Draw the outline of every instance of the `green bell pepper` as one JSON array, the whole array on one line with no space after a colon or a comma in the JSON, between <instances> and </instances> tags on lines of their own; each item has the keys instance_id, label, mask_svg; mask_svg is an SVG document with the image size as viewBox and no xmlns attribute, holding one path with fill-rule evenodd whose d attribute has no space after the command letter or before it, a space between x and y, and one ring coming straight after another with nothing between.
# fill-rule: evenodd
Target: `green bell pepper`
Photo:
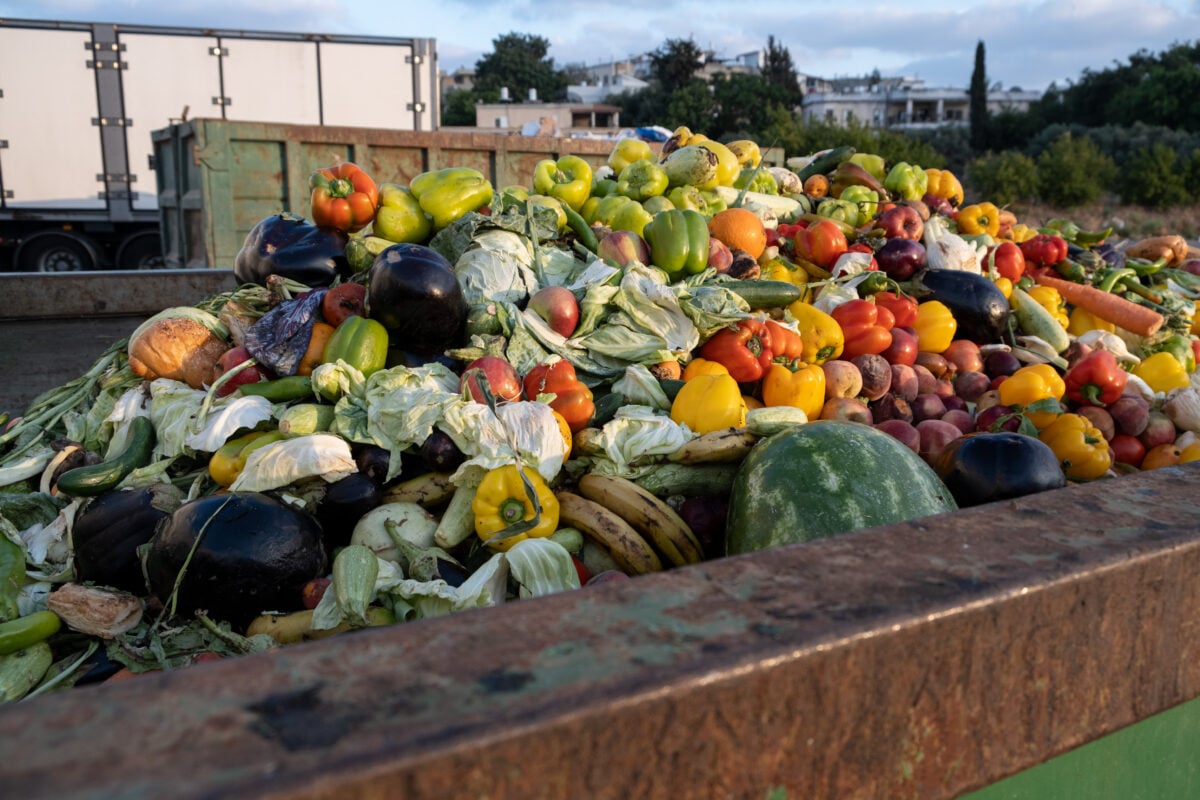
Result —
<instances>
[{"instance_id":1,"label":"green bell pepper","mask_svg":"<svg viewBox=\"0 0 1200 800\"><path fill-rule=\"evenodd\" d=\"M858 205L848 200L837 198L828 197L821 200L816 209L816 214L837 221L843 222L852 227L858 227L861 214Z\"/></svg>"},{"instance_id":2,"label":"green bell pepper","mask_svg":"<svg viewBox=\"0 0 1200 800\"><path fill-rule=\"evenodd\" d=\"M635 201L622 195L614 195L598 199L596 203L591 203L598 198L590 198L581 214L589 224L599 223L611 228L614 218L619 211Z\"/></svg>"},{"instance_id":3,"label":"green bell pepper","mask_svg":"<svg viewBox=\"0 0 1200 800\"><path fill-rule=\"evenodd\" d=\"M883 185L893 196L911 200L920 200L926 192L928 184L928 176L923 168L905 162L899 162L893 166L884 179Z\"/></svg>"},{"instance_id":4,"label":"green bell pepper","mask_svg":"<svg viewBox=\"0 0 1200 800\"><path fill-rule=\"evenodd\" d=\"M642 203L643 207L652 217L660 211L675 209L675 205L663 194L658 196L649 198Z\"/></svg>"},{"instance_id":5,"label":"green bell pepper","mask_svg":"<svg viewBox=\"0 0 1200 800\"><path fill-rule=\"evenodd\" d=\"M644 208L642 204L634 200L630 200L630 202L620 207L611 218L610 227L615 231L630 231L642 235L647 224L653 219L653 215Z\"/></svg>"},{"instance_id":6,"label":"green bell pepper","mask_svg":"<svg viewBox=\"0 0 1200 800\"><path fill-rule=\"evenodd\" d=\"M663 195L668 186L668 179L665 171L651 159L641 159L626 166L619 174L617 186L617 193L633 200L641 202L651 197Z\"/></svg>"},{"instance_id":7,"label":"green bell pepper","mask_svg":"<svg viewBox=\"0 0 1200 800\"><path fill-rule=\"evenodd\" d=\"M618 182L614 177L594 179L591 192L591 197L604 197L613 195L617 193Z\"/></svg>"},{"instance_id":8,"label":"green bell pepper","mask_svg":"<svg viewBox=\"0 0 1200 800\"><path fill-rule=\"evenodd\" d=\"M754 168L742 168L734 180L732 188L765 194L776 195L780 194L778 182L774 175L764 169Z\"/></svg>"},{"instance_id":9,"label":"green bell pepper","mask_svg":"<svg viewBox=\"0 0 1200 800\"><path fill-rule=\"evenodd\" d=\"M692 209L676 209L658 213L644 228L643 237L649 246L652 264L664 270L672 281L702 272L707 266L709 254L710 238L706 216Z\"/></svg>"},{"instance_id":10,"label":"green bell pepper","mask_svg":"<svg viewBox=\"0 0 1200 800\"><path fill-rule=\"evenodd\" d=\"M858 212L858 221L850 223L855 227L860 227L873 219L877 213L880 199L878 192L861 185L851 185L843 190L838 200L853 204Z\"/></svg>"},{"instance_id":11,"label":"green bell pepper","mask_svg":"<svg viewBox=\"0 0 1200 800\"><path fill-rule=\"evenodd\" d=\"M432 221L422 208L420 203L409 188L393 183L384 183L379 188L379 204L373 223L373 231L375 235L397 243L423 243L432 233Z\"/></svg>"},{"instance_id":12,"label":"green bell pepper","mask_svg":"<svg viewBox=\"0 0 1200 800\"><path fill-rule=\"evenodd\" d=\"M848 160L864 168L872 175L881 181L886 177L887 171L885 159L881 156L876 154L862 153L856 152L849 157Z\"/></svg>"},{"instance_id":13,"label":"green bell pepper","mask_svg":"<svg viewBox=\"0 0 1200 800\"><path fill-rule=\"evenodd\" d=\"M386 328L377 320L359 316L352 316L345 319L335 330L326 344L322 356L322 363L335 363L340 360L354 367L366 377L384 367L387 361L389 338Z\"/></svg>"},{"instance_id":14,"label":"green bell pepper","mask_svg":"<svg viewBox=\"0 0 1200 800\"><path fill-rule=\"evenodd\" d=\"M715 190L701 190L700 194L704 202L705 209L702 212L706 218L710 218L721 211L727 209L727 204L720 194Z\"/></svg>"},{"instance_id":15,"label":"green bell pepper","mask_svg":"<svg viewBox=\"0 0 1200 800\"><path fill-rule=\"evenodd\" d=\"M543 159L535 165L533 177L533 187L535 192L556 198L578 211L591 194L593 173L591 165L579 156L570 155L560 158L557 162L551 159Z\"/></svg>"},{"instance_id":16,"label":"green bell pepper","mask_svg":"<svg viewBox=\"0 0 1200 800\"><path fill-rule=\"evenodd\" d=\"M472 168L464 167L451 167L419 174L412 180L409 187L424 212L431 217L434 230L440 230L466 214L490 203L494 195L494 188L484 174Z\"/></svg>"},{"instance_id":17,"label":"green bell pepper","mask_svg":"<svg viewBox=\"0 0 1200 800\"><path fill-rule=\"evenodd\" d=\"M686 185L672 188L666 196L676 209L693 210L708 215L708 202L697 187Z\"/></svg>"},{"instance_id":18,"label":"green bell pepper","mask_svg":"<svg viewBox=\"0 0 1200 800\"><path fill-rule=\"evenodd\" d=\"M627 137L618 141L607 161L608 165L618 175L629 165L639 160L646 159L655 160L655 155L650 145L646 141L633 137Z\"/></svg>"}]
</instances>

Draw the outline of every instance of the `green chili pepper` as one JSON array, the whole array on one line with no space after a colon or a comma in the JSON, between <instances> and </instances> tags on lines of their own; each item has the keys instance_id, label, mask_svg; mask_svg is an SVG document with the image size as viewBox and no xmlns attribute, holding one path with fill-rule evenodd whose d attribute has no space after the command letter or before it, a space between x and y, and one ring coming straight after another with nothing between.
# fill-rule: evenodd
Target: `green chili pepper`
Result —
<instances>
[{"instance_id":1,"label":"green chili pepper","mask_svg":"<svg viewBox=\"0 0 1200 800\"><path fill-rule=\"evenodd\" d=\"M1154 261L1142 259L1126 259L1126 266L1130 268L1139 276L1154 274L1167 265L1167 258L1161 258Z\"/></svg>"},{"instance_id":2,"label":"green chili pepper","mask_svg":"<svg viewBox=\"0 0 1200 800\"><path fill-rule=\"evenodd\" d=\"M1097 280L1094 284L1096 288L1109 292L1112 292L1117 283L1123 278L1132 276L1136 278L1136 274L1132 268L1125 268L1105 270L1097 273Z\"/></svg>"},{"instance_id":3,"label":"green chili pepper","mask_svg":"<svg viewBox=\"0 0 1200 800\"><path fill-rule=\"evenodd\" d=\"M7 655L30 647L48 638L61 628L61 619L51 610L40 611L0 624L0 655Z\"/></svg>"},{"instance_id":4,"label":"green chili pepper","mask_svg":"<svg viewBox=\"0 0 1200 800\"><path fill-rule=\"evenodd\" d=\"M1086 280L1086 272L1083 265L1069 259L1064 259L1053 266L1056 272L1065 279L1081 283Z\"/></svg>"}]
</instances>

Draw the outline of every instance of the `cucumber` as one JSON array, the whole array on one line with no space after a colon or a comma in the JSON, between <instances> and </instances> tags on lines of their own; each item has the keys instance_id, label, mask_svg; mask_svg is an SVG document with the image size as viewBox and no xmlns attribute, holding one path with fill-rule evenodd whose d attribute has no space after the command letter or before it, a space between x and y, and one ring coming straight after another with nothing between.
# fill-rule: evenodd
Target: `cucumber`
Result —
<instances>
[{"instance_id":1,"label":"cucumber","mask_svg":"<svg viewBox=\"0 0 1200 800\"><path fill-rule=\"evenodd\" d=\"M1014 314L1022 332L1031 336L1037 336L1045 341L1058 353L1064 352L1070 345L1070 337L1059 321L1046 309L1026 292L1014 285L1011 296L1011 302Z\"/></svg>"},{"instance_id":2,"label":"cucumber","mask_svg":"<svg viewBox=\"0 0 1200 800\"><path fill-rule=\"evenodd\" d=\"M282 403L311 397L315 394L310 376L295 375L278 378L273 380L242 384L237 388L239 393L246 396L261 396L273 403Z\"/></svg>"},{"instance_id":3,"label":"cucumber","mask_svg":"<svg viewBox=\"0 0 1200 800\"><path fill-rule=\"evenodd\" d=\"M871 426L853 422L822 420L794 427L760 441L741 464L731 489L725 548L728 555L748 553L958 509L952 493L924 460L894 437Z\"/></svg>"},{"instance_id":4,"label":"cucumber","mask_svg":"<svg viewBox=\"0 0 1200 800\"><path fill-rule=\"evenodd\" d=\"M287 437L298 437L328 431L333 422L335 415L335 406L327 404L303 403L287 408L280 417L278 425L280 433Z\"/></svg>"},{"instance_id":5,"label":"cucumber","mask_svg":"<svg viewBox=\"0 0 1200 800\"><path fill-rule=\"evenodd\" d=\"M801 287L787 281L758 279L723 281L715 285L731 290L740 296L754 309L780 308L785 307L802 298L804 293Z\"/></svg>"},{"instance_id":6,"label":"cucumber","mask_svg":"<svg viewBox=\"0 0 1200 800\"><path fill-rule=\"evenodd\" d=\"M829 149L795 172L802 182L815 174L826 174L832 172L840 163L849 159L857 150L852 146L845 145Z\"/></svg>"},{"instance_id":7,"label":"cucumber","mask_svg":"<svg viewBox=\"0 0 1200 800\"><path fill-rule=\"evenodd\" d=\"M155 430L148 416L138 416L131 421L127 440L121 452L100 463L71 469L59 476L56 481L57 490L71 496L95 496L116 487L130 472L149 463L155 442Z\"/></svg>"}]
</instances>

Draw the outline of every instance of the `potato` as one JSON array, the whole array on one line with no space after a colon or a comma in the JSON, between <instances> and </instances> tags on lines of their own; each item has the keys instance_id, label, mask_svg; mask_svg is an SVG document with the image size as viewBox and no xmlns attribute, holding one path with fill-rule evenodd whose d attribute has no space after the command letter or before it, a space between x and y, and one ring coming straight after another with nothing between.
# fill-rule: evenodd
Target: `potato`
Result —
<instances>
[{"instance_id":1,"label":"potato","mask_svg":"<svg viewBox=\"0 0 1200 800\"><path fill-rule=\"evenodd\" d=\"M1128 257L1148 259L1152 261L1165 258L1169 266L1182 262L1188 258L1188 245L1185 239L1179 235L1164 235L1144 239L1130 245L1124 253Z\"/></svg>"}]
</instances>

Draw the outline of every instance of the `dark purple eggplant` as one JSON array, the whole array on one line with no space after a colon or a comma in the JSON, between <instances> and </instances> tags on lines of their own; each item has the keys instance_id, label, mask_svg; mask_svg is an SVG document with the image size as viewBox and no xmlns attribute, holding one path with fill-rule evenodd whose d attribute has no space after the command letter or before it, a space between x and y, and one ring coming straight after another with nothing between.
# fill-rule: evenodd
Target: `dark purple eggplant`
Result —
<instances>
[{"instance_id":1,"label":"dark purple eggplant","mask_svg":"<svg viewBox=\"0 0 1200 800\"><path fill-rule=\"evenodd\" d=\"M354 455L357 467L360 473L365 475L381 487L386 482L390 464L390 451L377 445L367 444L354 444Z\"/></svg>"},{"instance_id":2,"label":"dark purple eggplant","mask_svg":"<svg viewBox=\"0 0 1200 800\"><path fill-rule=\"evenodd\" d=\"M383 500L379 484L366 474L359 472L347 476L329 485L316 508L316 517L322 528L327 552L333 552L335 548L348 546L355 525L366 512L380 505Z\"/></svg>"},{"instance_id":3,"label":"dark purple eggplant","mask_svg":"<svg viewBox=\"0 0 1200 800\"><path fill-rule=\"evenodd\" d=\"M184 498L183 493L173 485L160 483L134 489L112 490L95 497L75 519L72 529L72 541L76 576L78 580L116 588L142 596L146 594L146 586L137 552L138 547L150 541L160 524L180 506Z\"/></svg>"},{"instance_id":4,"label":"dark purple eggplant","mask_svg":"<svg viewBox=\"0 0 1200 800\"><path fill-rule=\"evenodd\" d=\"M234 274L239 283L252 283L265 286L269 275L276 274L299 282L311 287L327 287L337 278L348 279L351 275L351 269L344 253L348 237L337 229L318 227L302 216L286 212L265 218L252 227L235 259Z\"/></svg>"},{"instance_id":5,"label":"dark purple eggplant","mask_svg":"<svg viewBox=\"0 0 1200 800\"><path fill-rule=\"evenodd\" d=\"M211 618L243 627L264 611L295 611L303 609L302 590L307 581L324 575L329 565L321 527L314 517L264 493L231 493L206 496L180 506L160 527L151 542L145 563L152 593L169 607L178 582L176 613L186 618L203 609Z\"/></svg>"},{"instance_id":6,"label":"dark purple eggplant","mask_svg":"<svg viewBox=\"0 0 1200 800\"><path fill-rule=\"evenodd\" d=\"M972 433L950 443L933 465L936 472L950 490L957 504L962 508L1008 499L1012 499L1065 486L1066 482L1059 460L1050 447L1035 437L1008 431Z\"/></svg>"},{"instance_id":7,"label":"dark purple eggplant","mask_svg":"<svg viewBox=\"0 0 1200 800\"><path fill-rule=\"evenodd\" d=\"M376 258L368 275L368 314L388 329L392 346L407 353L422 355L437 355L464 342L468 307L462 288L450 262L442 255L428 247L415 244L397 244L385 248Z\"/></svg>"},{"instance_id":8,"label":"dark purple eggplant","mask_svg":"<svg viewBox=\"0 0 1200 800\"><path fill-rule=\"evenodd\" d=\"M956 339L966 339L981 344L1002 342L1007 331L1010 309L1007 299L993 281L983 275L955 269L926 269L917 274L908 288L922 301L938 300L948 307L957 323Z\"/></svg>"},{"instance_id":9,"label":"dark purple eggplant","mask_svg":"<svg viewBox=\"0 0 1200 800\"><path fill-rule=\"evenodd\" d=\"M425 466L429 471L438 472L453 473L466 460L466 456L449 435L438 429L434 429L424 441L420 448L420 456Z\"/></svg>"}]
</instances>

